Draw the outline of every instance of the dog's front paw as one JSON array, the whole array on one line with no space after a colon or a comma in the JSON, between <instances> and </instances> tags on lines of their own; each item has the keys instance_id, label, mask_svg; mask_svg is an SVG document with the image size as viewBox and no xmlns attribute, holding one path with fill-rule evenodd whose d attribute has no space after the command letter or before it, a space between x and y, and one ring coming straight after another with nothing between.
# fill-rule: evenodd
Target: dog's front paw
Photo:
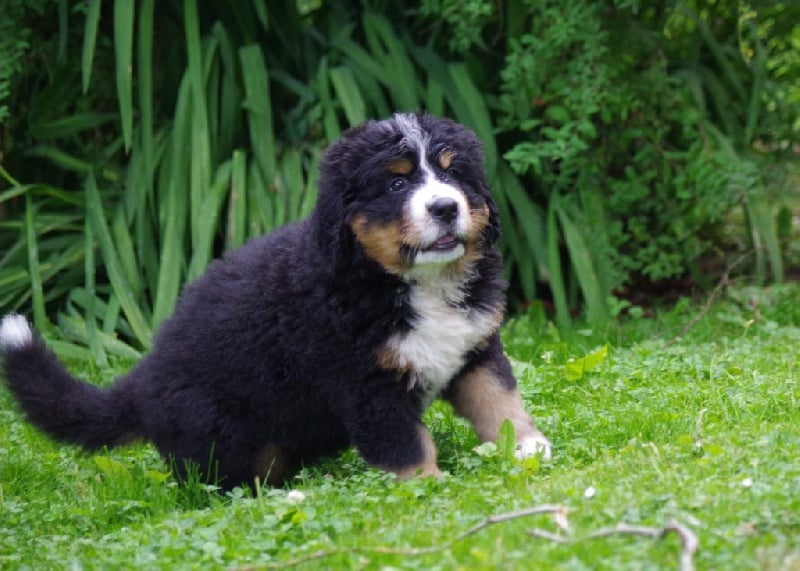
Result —
<instances>
[{"instance_id":1,"label":"dog's front paw","mask_svg":"<svg viewBox=\"0 0 800 571\"><path fill-rule=\"evenodd\" d=\"M516 458L523 459L539 454L545 459L550 459L552 455L552 446L550 442L545 436L540 433L536 433L522 438L517 445L515 453Z\"/></svg>"}]
</instances>

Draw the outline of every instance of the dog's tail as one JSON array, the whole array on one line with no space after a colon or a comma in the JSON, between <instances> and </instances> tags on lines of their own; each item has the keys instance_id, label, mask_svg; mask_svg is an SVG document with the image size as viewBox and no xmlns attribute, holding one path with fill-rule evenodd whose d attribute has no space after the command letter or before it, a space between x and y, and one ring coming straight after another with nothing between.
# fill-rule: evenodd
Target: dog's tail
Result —
<instances>
[{"instance_id":1,"label":"dog's tail","mask_svg":"<svg viewBox=\"0 0 800 571\"><path fill-rule=\"evenodd\" d=\"M32 423L55 439L79 445L89 450L126 443L141 435L141 418L133 394L127 389L128 383L118 383L109 389L103 389L77 379L70 375L54 355L34 333L26 319L21 315L9 314L0 321L0 360L7 385Z\"/></svg>"}]
</instances>

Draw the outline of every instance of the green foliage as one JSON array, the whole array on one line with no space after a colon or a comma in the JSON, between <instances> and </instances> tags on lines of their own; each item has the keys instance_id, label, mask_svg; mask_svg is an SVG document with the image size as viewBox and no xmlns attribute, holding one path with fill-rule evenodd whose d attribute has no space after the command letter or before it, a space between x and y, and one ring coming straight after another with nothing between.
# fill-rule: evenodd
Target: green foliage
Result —
<instances>
[{"instance_id":1,"label":"green foliage","mask_svg":"<svg viewBox=\"0 0 800 571\"><path fill-rule=\"evenodd\" d=\"M2 568L171 569L191 566L211 569L266 568L309 556L302 569L398 568L405 569L676 569L679 543L673 536L660 539L621 536L589 539L588 534L618 524L661 527L673 518L694 530L701 546L693 557L697 569L792 569L798 558L797 531L800 423L796 410L800 292L796 284L767 289L751 287L726 291L710 309L685 301L650 318L615 321L611 328L555 328L538 304L510 322L502 334L526 405L555 446L553 460L516 461L513 430L505 429L499 444L479 445L471 427L440 402L426 413L446 477L402 481L368 468L352 450L302 471L282 489L235 490L224 496L195 480L179 487L151 445L140 445L87 455L49 440L25 423L6 390L0 393L0 558ZM544 504L563 504L569 511L559 520L547 514L500 522L456 541L456 537L494 514L505 514ZM91 359L71 362L70 369L94 382L108 381ZM568 365L588 356L596 366L571 379ZM113 373L125 372L132 360L109 358ZM527 533L533 529L559 535L561 543ZM672 339L692 320L695 324L677 340ZM597 346L608 348L601 361Z\"/></svg>"},{"instance_id":2,"label":"green foliage","mask_svg":"<svg viewBox=\"0 0 800 571\"><path fill-rule=\"evenodd\" d=\"M770 205L763 171L769 163L756 147L775 140L793 141L797 132L786 119L798 110L782 105L789 114L765 112L781 103L773 87L767 87L768 59L761 37L754 31L759 13L723 9L721 26L732 26L738 37L718 37L690 6L663 2L661 8L641 12L638 3L546 2L526 3L531 25L527 32L511 40L503 73L503 129L523 135L505 155L518 173L532 172L544 201L554 201L562 219L562 234L589 312L604 319L603 297L624 283L632 272L656 280L692 271L697 260L714 251L719 237L715 230L737 204L745 207L761 282L766 276L764 259L768 259L775 280L783 279L781 252L774 224L777 209ZM707 9L701 1L695 9Z\"/></svg>"}]
</instances>

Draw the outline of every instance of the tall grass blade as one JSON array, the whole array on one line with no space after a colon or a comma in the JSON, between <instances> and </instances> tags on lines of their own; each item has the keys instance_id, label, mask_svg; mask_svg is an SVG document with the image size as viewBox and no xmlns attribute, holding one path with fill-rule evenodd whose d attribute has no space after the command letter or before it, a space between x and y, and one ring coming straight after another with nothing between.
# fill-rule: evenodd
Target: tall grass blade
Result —
<instances>
[{"instance_id":1,"label":"tall grass blade","mask_svg":"<svg viewBox=\"0 0 800 571\"><path fill-rule=\"evenodd\" d=\"M147 188L152 189L155 167L155 151L153 116L153 47L154 25L154 6L155 0L141 0L138 25L138 56L137 60L138 66L137 77L139 118L138 122L141 134L141 145Z\"/></svg>"},{"instance_id":2,"label":"tall grass blade","mask_svg":"<svg viewBox=\"0 0 800 571\"><path fill-rule=\"evenodd\" d=\"M161 170L164 175L159 178L160 186L166 190L160 214L160 229L163 237L160 252L158 281L153 309L153 326L156 327L171 314L180 290L182 273L185 268L184 248L183 244L186 221L189 215L189 205L186 199L186 190L189 186L189 181L186 173L189 167L189 158L186 151L190 144L192 107L190 81L188 74L183 78L179 91L173 124L172 143L169 153L169 167Z\"/></svg>"},{"instance_id":3,"label":"tall grass blade","mask_svg":"<svg viewBox=\"0 0 800 571\"><path fill-rule=\"evenodd\" d=\"M84 32L82 58L82 90L84 94L87 93L90 84L99 22L101 9L101 0L88 0L86 8L86 16Z\"/></svg>"},{"instance_id":4,"label":"tall grass blade","mask_svg":"<svg viewBox=\"0 0 800 571\"><path fill-rule=\"evenodd\" d=\"M231 188L229 198L226 249L236 248L244 244L247 234L247 157L244 151L238 149L232 154Z\"/></svg>"},{"instance_id":5,"label":"tall grass blade","mask_svg":"<svg viewBox=\"0 0 800 571\"><path fill-rule=\"evenodd\" d=\"M762 108L762 103L761 98L768 75L767 61L768 57L767 50L752 25L749 28L754 51L754 56L751 62L752 84L749 103L747 109L746 123L745 128L744 143L750 145L753 141L755 134Z\"/></svg>"},{"instance_id":6,"label":"tall grass blade","mask_svg":"<svg viewBox=\"0 0 800 571\"><path fill-rule=\"evenodd\" d=\"M553 297L556 315L556 321L559 327L563 328L568 326L571 322L565 286L560 247L560 235L558 231L558 222L556 213L559 208L557 195L553 194L550 198L547 215L547 228L548 262L550 277L550 284Z\"/></svg>"},{"instance_id":7,"label":"tall grass blade","mask_svg":"<svg viewBox=\"0 0 800 571\"><path fill-rule=\"evenodd\" d=\"M108 365L106 355L98 335L95 302L95 284L96 280L95 275L96 270L94 252L95 245L92 224L87 224L85 234L85 251L84 255L85 267L85 288L87 293L87 297L85 311L85 328L86 338L94 359L98 364L104 367Z\"/></svg>"},{"instance_id":8,"label":"tall grass blade","mask_svg":"<svg viewBox=\"0 0 800 571\"><path fill-rule=\"evenodd\" d=\"M456 112L458 120L474 130L484 146L485 157L485 168L490 173L496 172L498 161L496 143L493 124L484 98L481 92L473 82L465 65L460 63L448 65L454 88L452 92L445 91L449 96L448 100Z\"/></svg>"},{"instance_id":9,"label":"tall grass blade","mask_svg":"<svg viewBox=\"0 0 800 571\"><path fill-rule=\"evenodd\" d=\"M250 137L256 162L267 185L272 185L275 177L276 163L276 142L274 133L268 69L263 57L260 46L255 44L242 47L239 51L239 56L241 61L245 95L244 106L246 110Z\"/></svg>"},{"instance_id":10,"label":"tall grass blade","mask_svg":"<svg viewBox=\"0 0 800 571\"><path fill-rule=\"evenodd\" d=\"M95 349L91 348L91 344L95 343L105 359L108 354L136 360L140 359L143 354L110 334L96 329L90 333L90 320L85 320L74 314L58 313L58 325L60 330L69 337L89 344L92 358L96 358ZM107 359L103 362L97 362L102 366L107 366Z\"/></svg>"},{"instance_id":11,"label":"tall grass blade","mask_svg":"<svg viewBox=\"0 0 800 571\"><path fill-rule=\"evenodd\" d=\"M112 222L111 231L114 244L126 281L130 286L132 295L138 298L144 285L139 272L138 267L136 250L134 248L132 237L126 222L124 209L120 205Z\"/></svg>"},{"instance_id":12,"label":"tall grass blade","mask_svg":"<svg viewBox=\"0 0 800 571\"><path fill-rule=\"evenodd\" d=\"M305 187L298 217L305 217L311 213L316 203L318 191L317 180L319 169L319 161L320 157L318 153L314 153L305 168L306 174L306 180Z\"/></svg>"},{"instance_id":13,"label":"tall grass blade","mask_svg":"<svg viewBox=\"0 0 800 571\"><path fill-rule=\"evenodd\" d=\"M516 214L518 222L517 226L521 234L526 238L527 244L526 250L531 253L534 260L540 265L546 265L547 255L547 242L545 230L546 226L543 214L539 208L529 197L525 189L507 165L502 164L498 174L499 186L496 190L506 196L509 204Z\"/></svg>"},{"instance_id":14,"label":"tall grass blade","mask_svg":"<svg viewBox=\"0 0 800 571\"><path fill-rule=\"evenodd\" d=\"M231 174L231 160L220 165L215 176L215 180L198 213L199 218L198 231L199 241L194 247L187 277L188 280L192 280L200 276L212 258L213 252L212 248L214 239L217 233L217 227L222 203L229 189Z\"/></svg>"},{"instance_id":15,"label":"tall grass blade","mask_svg":"<svg viewBox=\"0 0 800 571\"><path fill-rule=\"evenodd\" d=\"M768 198L763 191L749 195L744 203L749 224L756 260L756 282L762 284L767 282L767 261L772 271L772 278L776 283L784 280L784 271L782 253L778 231Z\"/></svg>"},{"instance_id":16,"label":"tall grass blade","mask_svg":"<svg viewBox=\"0 0 800 571\"><path fill-rule=\"evenodd\" d=\"M119 299L123 311L126 316L137 339L145 347L149 347L151 336L151 330L138 302L134 297L121 262L115 249L105 217L103 206L93 173L90 174L85 183L88 222L93 225L93 231L97 238L104 263L113 291Z\"/></svg>"},{"instance_id":17,"label":"tall grass blade","mask_svg":"<svg viewBox=\"0 0 800 571\"><path fill-rule=\"evenodd\" d=\"M322 120L325 136L327 141L332 142L340 137L341 132L335 100L331 93L330 76L327 57L321 58L315 79L322 113Z\"/></svg>"},{"instance_id":18,"label":"tall grass blade","mask_svg":"<svg viewBox=\"0 0 800 571\"><path fill-rule=\"evenodd\" d=\"M25 195L25 225L28 265L29 274L32 299L34 323L37 329L41 331L45 329L48 324L45 308L42 283L36 223L36 216L34 203L30 192Z\"/></svg>"},{"instance_id":19,"label":"tall grass blade","mask_svg":"<svg viewBox=\"0 0 800 571\"><path fill-rule=\"evenodd\" d=\"M506 274L508 274L513 266L518 269L518 275L522 288L525 301L534 299L536 290L535 281L535 270L523 239L519 235L518 227L511 214L511 210L507 202L506 193L502 191L502 182L494 185L494 195L500 217L500 221L502 233L502 246L506 253L504 257Z\"/></svg>"},{"instance_id":20,"label":"tall grass blade","mask_svg":"<svg viewBox=\"0 0 800 571\"><path fill-rule=\"evenodd\" d=\"M202 239L199 230L202 224L199 213L208 194L211 182L212 170L208 112L206 97L204 67L205 61L200 35L200 26L196 0L184 0L184 11L188 68L188 73L192 96L191 142L190 175L191 229L192 247L197 246Z\"/></svg>"},{"instance_id":21,"label":"tall grass blade","mask_svg":"<svg viewBox=\"0 0 800 571\"><path fill-rule=\"evenodd\" d=\"M116 66L116 78L117 92L124 144L126 151L130 150L132 144L133 126L132 73L133 59L132 55L133 49L134 2L130 0L114 0L114 43Z\"/></svg>"},{"instance_id":22,"label":"tall grass blade","mask_svg":"<svg viewBox=\"0 0 800 571\"><path fill-rule=\"evenodd\" d=\"M348 122L352 126L357 125L366 120L366 107L351 70L349 67L341 66L330 70L330 79L338 100L341 104Z\"/></svg>"},{"instance_id":23,"label":"tall grass blade","mask_svg":"<svg viewBox=\"0 0 800 571\"><path fill-rule=\"evenodd\" d=\"M57 118L51 121L38 122L31 126L31 133L39 140L46 140L68 138L79 134L85 131L95 129L118 118L116 114L106 113L88 113L76 113L70 116Z\"/></svg>"},{"instance_id":24,"label":"tall grass blade","mask_svg":"<svg viewBox=\"0 0 800 571\"><path fill-rule=\"evenodd\" d=\"M601 286L602 282L596 272L587 240L564 207L560 205L557 209L557 213L569 254L584 300L587 319L591 324L601 324L609 319L606 296L609 292L603 291Z\"/></svg>"},{"instance_id":25,"label":"tall grass blade","mask_svg":"<svg viewBox=\"0 0 800 571\"><path fill-rule=\"evenodd\" d=\"M746 90L741 78L733 66L730 56L725 53L725 47L715 37L705 20L699 17L697 13L684 3L680 3L680 8L695 24L703 40L725 76L729 87L733 90L736 97L742 104L747 102Z\"/></svg>"},{"instance_id":26,"label":"tall grass blade","mask_svg":"<svg viewBox=\"0 0 800 571\"><path fill-rule=\"evenodd\" d=\"M364 29L373 54L382 54L383 71L380 76L390 89L390 94L398 110L415 111L420 108L418 80L406 48L397 36L392 26L386 18L373 12L369 11L364 14L363 23ZM391 69L391 73L386 72Z\"/></svg>"}]
</instances>

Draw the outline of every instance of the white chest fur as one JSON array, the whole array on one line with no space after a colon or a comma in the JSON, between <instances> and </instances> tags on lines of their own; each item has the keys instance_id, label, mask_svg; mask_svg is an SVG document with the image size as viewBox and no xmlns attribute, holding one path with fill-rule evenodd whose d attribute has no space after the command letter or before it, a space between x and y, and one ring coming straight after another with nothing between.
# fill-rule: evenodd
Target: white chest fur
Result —
<instances>
[{"instance_id":1,"label":"white chest fur","mask_svg":"<svg viewBox=\"0 0 800 571\"><path fill-rule=\"evenodd\" d=\"M457 289L427 284L414 286L411 291L410 304L416 316L410 331L390 338L389 345L401 366L411 368L415 374L416 384L424 389L427 403L436 397L466 362L466 355L497 328L497 316L492 312L485 312L459 307L454 304L463 296Z\"/></svg>"}]
</instances>

